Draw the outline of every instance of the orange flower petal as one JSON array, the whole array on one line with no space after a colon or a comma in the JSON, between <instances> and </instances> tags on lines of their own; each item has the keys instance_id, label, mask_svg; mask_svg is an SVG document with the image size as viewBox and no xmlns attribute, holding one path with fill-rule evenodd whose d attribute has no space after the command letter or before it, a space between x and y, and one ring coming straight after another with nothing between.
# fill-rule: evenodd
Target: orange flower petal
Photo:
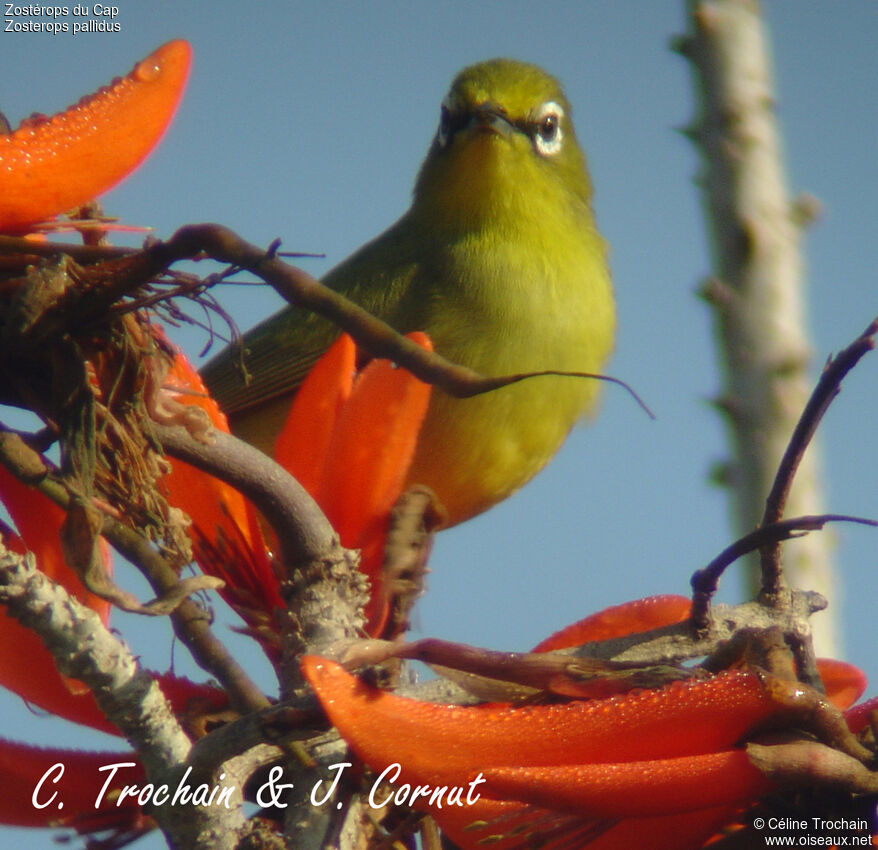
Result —
<instances>
[{"instance_id":1,"label":"orange flower petal","mask_svg":"<svg viewBox=\"0 0 878 850\"><path fill-rule=\"evenodd\" d=\"M85 725L113 734L119 734L117 729L104 716L94 701L90 691L81 683L74 694L68 684L74 681L61 676L57 669L53 658L37 635L4 613L0 617L0 685L10 690L32 705L76 723Z\"/></svg>"},{"instance_id":2,"label":"orange flower petal","mask_svg":"<svg viewBox=\"0 0 878 850\"><path fill-rule=\"evenodd\" d=\"M228 484L181 461L171 460L173 471L164 481L171 504L182 507L201 531L212 540L220 528L227 534L235 534L233 527L248 529L248 523L244 497ZM206 411L213 426L222 431L229 433L226 417L208 393L200 377L182 353L178 351L170 369L164 380L164 387L178 403L195 405Z\"/></svg>"},{"instance_id":3,"label":"orange flower petal","mask_svg":"<svg viewBox=\"0 0 878 850\"><path fill-rule=\"evenodd\" d=\"M361 549L360 570L372 580L373 593L366 611L369 634L382 628L388 612L387 600L382 596L379 577L384 551L384 537L390 510L402 490L429 402L431 388L385 359L373 361L355 379L356 349L350 337L343 333L311 370L296 397L275 446L275 457L315 499L337 532L344 547ZM426 349L432 350L427 335L416 333L408 336Z\"/></svg>"},{"instance_id":4,"label":"orange flower petal","mask_svg":"<svg viewBox=\"0 0 878 850\"><path fill-rule=\"evenodd\" d=\"M47 827L62 824L83 829L88 821L96 829L129 830L144 819L136 800L126 799L118 809L113 789L119 790L124 784L142 784L144 773L133 752L108 753L39 748L0 739L0 785L3 789L0 799L0 824L30 827ZM96 803L110 772L101 770L104 766L135 762L135 767L120 768L102 798L100 809L96 812ZM64 766L61 773L57 765Z\"/></svg>"},{"instance_id":5,"label":"orange flower petal","mask_svg":"<svg viewBox=\"0 0 878 850\"><path fill-rule=\"evenodd\" d=\"M374 361L358 376L352 393L340 415L326 459L317 500L339 534L343 545L354 548L362 547L371 535L383 531L383 522L400 493L413 455L419 431L428 407L431 387L386 360ZM428 350L433 350L425 334L410 334L409 338Z\"/></svg>"},{"instance_id":6,"label":"orange flower petal","mask_svg":"<svg viewBox=\"0 0 878 850\"><path fill-rule=\"evenodd\" d=\"M817 668L829 699L836 707L842 710L848 709L865 691L868 683L865 674L858 668L848 663L832 659L817 659Z\"/></svg>"},{"instance_id":7,"label":"orange flower petal","mask_svg":"<svg viewBox=\"0 0 878 850\"><path fill-rule=\"evenodd\" d=\"M431 704L407 699L368 686L333 662L312 656L302 659L302 668L332 722L361 758L376 769L398 761L403 767L403 781L459 782L481 769L497 766L535 766L636 761L710 753L730 748L748 729L777 710L754 675L742 672L729 672L706 681L677 682L657 690L645 690L603 700L577 701L564 704L515 707L499 705L464 707Z\"/></svg>"},{"instance_id":8,"label":"orange flower petal","mask_svg":"<svg viewBox=\"0 0 878 850\"><path fill-rule=\"evenodd\" d=\"M197 406L204 410L214 427L230 434L227 418L217 403L210 395L199 374L179 348L169 341L160 326L150 325L153 334L164 345L173 349L175 354L164 380L163 386L178 402Z\"/></svg>"},{"instance_id":9,"label":"orange flower petal","mask_svg":"<svg viewBox=\"0 0 878 850\"><path fill-rule=\"evenodd\" d=\"M11 134L0 135L0 230L21 232L29 225L75 207L106 191L136 168L158 142L172 118L184 88L191 60L191 48L187 42L179 40L167 43L135 66L131 73L50 119L42 117L27 119Z\"/></svg>"},{"instance_id":10,"label":"orange flower petal","mask_svg":"<svg viewBox=\"0 0 878 850\"><path fill-rule=\"evenodd\" d=\"M7 541L7 545L19 552L26 550L34 554L39 569L52 579L62 585L78 599L100 615L105 624L108 620L110 604L87 591L77 575L66 563L60 543L59 533L65 517L65 512L37 490L21 482L4 467L0 466L0 499L6 507L21 536L23 547L14 541ZM102 547L104 567L110 573L112 567L108 548Z\"/></svg>"},{"instance_id":11,"label":"orange flower petal","mask_svg":"<svg viewBox=\"0 0 878 850\"><path fill-rule=\"evenodd\" d=\"M878 712L878 695L865 702L853 707L845 712L845 718L849 727L853 732L858 733L871 722L873 712Z\"/></svg>"},{"instance_id":12,"label":"orange flower petal","mask_svg":"<svg viewBox=\"0 0 878 850\"><path fill-rule=\"evenodd\" d=\"M482 787L486 795L500 799L517 800L534 805L588 817L616 819L674 814L751 800L775 787L751 762L744 750L730 750L686 757L634 762L536 767L515 767L487 768L483 772L486 782Z\"/></svg>"},{"instance_id":13,"label":"orange flower petal","mask_svg":"<svg viewBox=\"0 0 878 850\"><path fill-rule=\"evenodd\" d=\"M657 595L610 607L589 616L564 628L542 641L534 648L533 652L546 652L580 645L588 642L605 640L637 633L681 622L688 617L691 603L687 597L672 595Z\"/></svg>"},{"instance_id":14,"label":"orange flower petal","mask_svg":"<svg viewBox=\"0 0 878 850\"><path fill-rule=\"evenodd\" d=\"M275 460L283 467L313 496L318 493L323 470L327 462L335 426L340 412L352 393L356 364L356 346L349 335L342 334L310 371L296 395L284 426L279 435L275 447Z\"/></svg>"},{"instance_id":15,"label":"orange flower petal","mask_svg":"<svg viewBox=\"0 0 878 850\"><path fill-rule=\"evenodd\" d=\"M544 706L509 707L496 705L461 707L428 704L401 698L367 686L332 662L307 656L301 665L330 719L358 756L377 771L398 762L402 767L398 781L411 784L463 785L479 774L498 776L498 768L541 767L548 773L560 765L570 766L565 782L583 768L604 785L591 804L594 812L616 816L637 806L630 794L640 776L640 788L652 794L650 778L644 778L643 761L651 762L663 779L691 792L708 779L712 795L704 802L757 793L764 787L738 755L713 757L731 747L749 728L776 711L754 676L740 672L727 673L707 681L679 682L658 690L634 692L609 699ZM490 845L504 850L528 846L526 824L548 817L546 848L582 846L589 842L589 850L619 850L633 846L646 850L690 850L698 847L733 816L736 807L727 805L682 814L645 817L618 822L557 814L557 804L549 793L542 803L552 808L520 809L521 804L480 800L473 806L430 811L450 836L461 848L479 848L487 837L512 833ZM724 796L723 767L730 768L730 796ZM661 793L672 799L676 790L671 786ZM472 827L474 821L492 821L482 828ZM613 793L614 779L619 781L619 795ZM688 765L688 772L678 777L678 770Z\"/></svg>"},{"instance_id":16,"label":"orange flower petal","mask_svg":"<svg viewBox=\"0 0 878 850\"><path fill-rule=\"evenodd\" d=\"M588 850L655 850L697 850L722 827L729 823L737 812L737 807L722 806L715 808L694 811L682 814L655 817L626 819L614 825L587 845ZM569 844L558 843L558 847L570 848Z\"/></svg>"},{"instance_id":17,"label":"orange flower petal","mask_svg":"<svg viewBox=\"0 0 878 850\"><path fill-rule=\"evenodd\" d=\"M195 683L184 677L180 677L170 673L153 674L175 715L180 716L201 714L224 711L229 705L228 695L221 689L211 685Z\"/></svg>"},{"instance_id":18,"label":"orange flower petal","mask_svg":"<svg viewBox=\"0 0 878 850\"><path fill-rule=\"evenodd\" d=\"M448 807L432 813L442 829L457 847L467 850L475 850L489 846L494 850L509 850L518 846L527 847L522 839L526 832L521 833L516 830L539 816L540 812L527 812L524 804L492 800L482 796L475 804L461 807ZM500 838L508 833L510 837Z\"/></svg>"},{"instance_id":19,"label":"orange flower petal","mask_svg":"<svg viewBox=\"0 0 878 850\"><path fill-rule=\"evenodd\" d=\"M22 483L4 468L0 466L0 499L6 507L22 537L3 541L10 549L19 553L32 552L40 570L97 613L105 624L109 621L110 603L86 590L78 576L66 563L58 536L65 517L65 512L37 490ZM50 654L36 635L2 611L0 615L0 684L48 710L57 702L62 704L73 695L87 694L88 689L77 680L59 676ZM111 574L112 564L108 545L101 540L101 551L104 569Z\"/></svg>"},{"instance_id":20,"label":"orange flower petal","mask_svg":"<svg viewBox=\"0 0 878 850\"><path fill-rule=\"evenodd\" d=\"M69 685L75 681L62 676L57 669L53 658L36 633L22 626L11 617L4 615L0 621L0 684L34 706L71 722L90 727L112 735L120 734L118 728L108 720L97 704L91 691L82 682L74 692ZM219 711L226 707L228 700L224 692L214 687L194 683L187 679L166 674L155 676L176 713L197 710Z\"/></svg>"},{"instance_id":21,"label":"orange flower petal","mask_svg":"<svg viewBox=\"0 0 878 850\"><path fill-rule=\"evenodd\" d=\"M192 521L191 534L196 545L196 555L203 570L226 581L227 585L220 593L231 603L239 602L247 606L259 605L268 612L282 603L277 587L277 582L267 556L264 542L250 504L237 490L219 479L174 458L171 473L163 480L170 504L183 508ZM164 382L164 386L179 403L196 405L206 411L215 428L229 433L227 420L217 404L210 396L199 375L179 349ZM209 558L201 545L202 539L225 555L218 558Z\"/></svg>"}]
</instances>

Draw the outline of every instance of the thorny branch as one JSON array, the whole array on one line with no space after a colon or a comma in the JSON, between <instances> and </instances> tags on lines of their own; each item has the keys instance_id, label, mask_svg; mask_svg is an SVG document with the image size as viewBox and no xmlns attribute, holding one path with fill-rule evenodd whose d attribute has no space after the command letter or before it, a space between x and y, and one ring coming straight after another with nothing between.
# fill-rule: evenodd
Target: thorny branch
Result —
<instances>
[{"instance_id":1,"label":"thorny branch","mask_svg":"<svg viewBox=\"0 0 878 850\"><path fill-rule=\"evenodd\" d=\"M796 420L812 386L804 284L802 242L804 226L814 213L815 199L793 199L785 170L776 81L771 59L771 45L760 3L750 0L686 0L687 31L674 44L690 65L697 103L695 120L685 131L702 156L697 181L704 206L712 270L702 294L711 308L723 387L715 403L727 426L732 457L724 475L739 536L761 523L762 506ZM834 576L831 547L824 534L785 548L785 573L792 584L807 582L826 596L833 596ZM789 495L787 510L794 515L824 514L819 454L814 448L806 456L795 487ZM837 626L830 616L816 623L822 653L834 654ZM749 582L754 590L762 583L753 557Z\"/></svg>"}]
</instances>

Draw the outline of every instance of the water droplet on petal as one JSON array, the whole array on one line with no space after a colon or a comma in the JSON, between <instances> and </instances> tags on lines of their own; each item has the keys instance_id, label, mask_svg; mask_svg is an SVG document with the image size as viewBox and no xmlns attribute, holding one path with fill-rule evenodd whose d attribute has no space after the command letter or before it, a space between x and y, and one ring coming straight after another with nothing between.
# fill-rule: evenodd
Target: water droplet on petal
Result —
<instances>
[{"instance_id":1,"label":"water droplet on petal","mask_svg":"<svg viewBox=\"0 0 878 850\"><path fill-rule=\"evenodd\" d=\"M132 75L140 82L149 82L156 79L162 71L162 67L161 63L151 56L136 65Z\"/></svg>"}]
</instances>

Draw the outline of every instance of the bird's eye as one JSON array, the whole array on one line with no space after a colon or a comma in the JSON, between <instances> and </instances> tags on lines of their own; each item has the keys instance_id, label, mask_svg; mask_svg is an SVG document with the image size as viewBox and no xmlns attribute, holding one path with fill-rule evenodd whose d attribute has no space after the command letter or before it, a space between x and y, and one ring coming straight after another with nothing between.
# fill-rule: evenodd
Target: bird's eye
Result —
<instances>
[{"instance_id":1,"label":"bird's eye","mask_svg":"<svg viewBox=\"0 0 878 850\"><path fill-rule=\"evenodd\" d=\"M558 118L555 114L546 116L538 126L537 131L543 141L549 143L554 140L559 128L559 123Z\"/></svg>"},{"instance_id":2,"label":"bird's eye","mask_svg":"<svg viewBox=\"0 0 878 850\"><path fill-rule=\"evenodd\" d=\"M440 147L447 147L451 133L451 114L449 109L444 103L441 107L439 127L437 133L437 140Z\"/></svg>"},{"instance_id":3,"label":"bird's eye","mask_svg":"<svg viewBox=\"0 0 878 850\"><path fill-rule=\"evenodd\" d=\"M561 149L562 141L562 135L561 120L564 114L564 110L559 104L550 101L542 105L532 124L533 130L532 134L533 142L537 152L544 156L550 156L555 154Z\"/></svg>"}]
</instances>

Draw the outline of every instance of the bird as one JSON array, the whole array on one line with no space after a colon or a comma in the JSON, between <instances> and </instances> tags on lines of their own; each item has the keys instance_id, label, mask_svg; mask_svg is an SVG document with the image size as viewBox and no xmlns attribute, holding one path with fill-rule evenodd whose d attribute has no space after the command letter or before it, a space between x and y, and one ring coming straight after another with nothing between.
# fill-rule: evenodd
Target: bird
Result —
<instances>
[{"instance_id":1,"label":"bird","mask_svg":"<svg viewBox=\"0 0 878 850\"><path fill-rule=\"evenodd\" d=\"M415 181L410 208L389 228L327 273L321 282L355 302L402 333L425 331L438 354L487 376L551 370L600 373L613 349L616 323L614 295L607 261L607 246L597 228L592 207L592 183L573 127L571 107L558 80L534 64L498 57L461 70L441 104L438 128ZM539 376L478 396L460 400L434 389L408 475L408 484L430 487L444 510L446 527L463 522L507 498L539 472L560 448L574 424L597 408L599 381L576 377ZM201 373L208 389L228 415L232 432L270 454L297 387L309 369L338 335L338 328L319 316L288 306L246 333L243 340L249 382L242 377L231 345L204 366Z\"/></svg>"}]
</instances>

